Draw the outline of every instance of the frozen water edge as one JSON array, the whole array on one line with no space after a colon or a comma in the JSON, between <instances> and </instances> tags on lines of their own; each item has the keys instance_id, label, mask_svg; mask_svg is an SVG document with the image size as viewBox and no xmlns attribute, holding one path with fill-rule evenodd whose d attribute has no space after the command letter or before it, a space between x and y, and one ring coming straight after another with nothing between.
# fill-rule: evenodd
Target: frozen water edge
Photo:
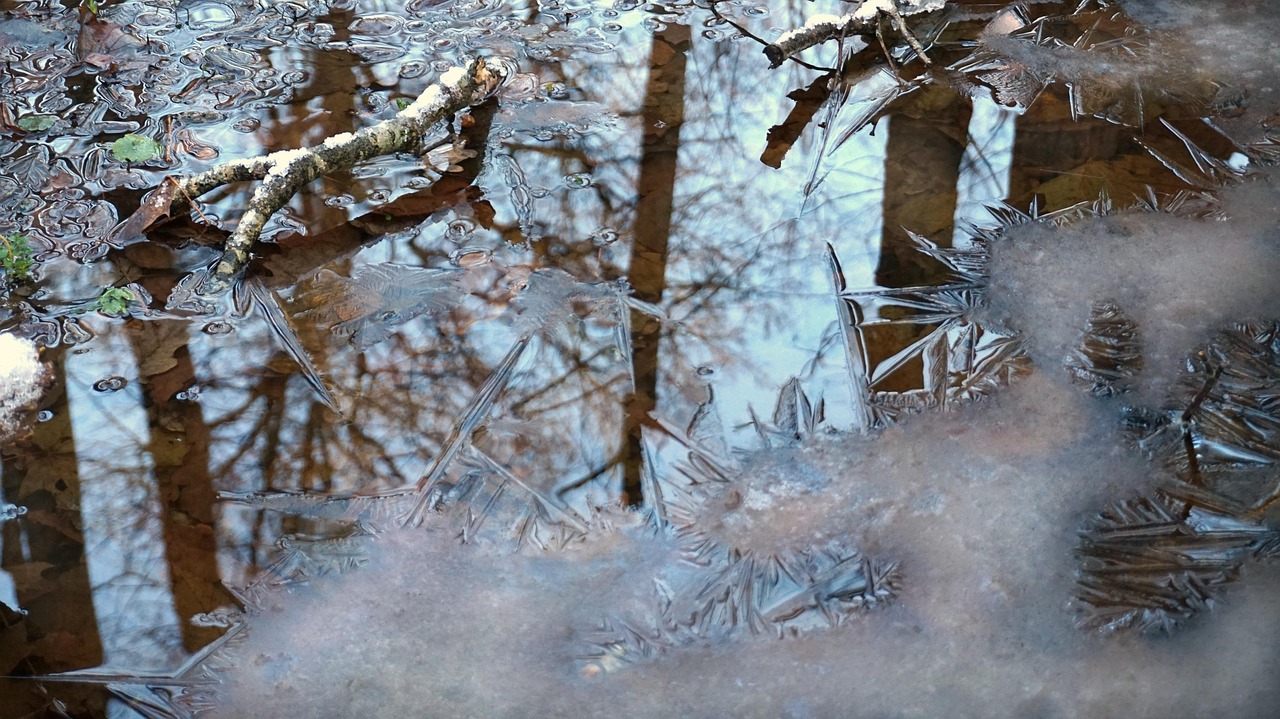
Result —
<instances>
[{"instance_id":1,"label":"frozen water edge","mask_svg":"<svg viewBox=\"0 0 1280 719\"><path fill-rule=\"evenodd\" d=\"M282 600L286 611L260 615L228 681L222 716L360 715L539 716L1061 716L1195 716L1218 712L1237 717L1265 717L1280 695L1276 646L1280 646L1280 572L1251 565L1249 580L1227 593L1227 605L1171 638L1154 641L1135 637L1105 639L1077 630L1065 605L1073 590L1075 531L1084 519L1112 500L1147 490L1153 478L1152 467L1116 438L1114 407L1080 392L1063 372L1040 372L992 399L950 413L922 416L888 429L867 445L821 439L810 460L858 459L829 489L835 505L849 507L864 549L901 560L906 583L899 602L830 631L779 641L762 638L674 651L590 681L578 676L574 659L582 649L580 631L607 615L642 615L657 577L672 585L688 580L672 546L633 529L604 535L561 556L513 556L454 544L443 531L386 534L366 569L318 582Z\"/></svg>"}]
</instances>

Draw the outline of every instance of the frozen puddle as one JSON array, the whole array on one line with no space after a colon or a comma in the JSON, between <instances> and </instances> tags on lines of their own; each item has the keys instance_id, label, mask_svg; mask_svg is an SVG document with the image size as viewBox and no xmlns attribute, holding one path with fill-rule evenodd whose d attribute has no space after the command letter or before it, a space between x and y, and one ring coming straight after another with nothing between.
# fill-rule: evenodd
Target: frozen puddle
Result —
<instances>
[{"instance_id":1,"label":"frozen puddle","mask_svg":"<svg viewBox=\"0 0 1280 719\"><path fill-rule=\"evenodd\" d=\"M944 368L933 394L871 394L867 422L899 421L866 434L830 428L799 384L788 385L773 417L721 416L711 402L648 433L646 511L603 510L589 517L527 492L489 465L490 483L452 477L442 485L443 509L414 530L398 527L405 508L353 504L339 513L363 522L349 540L294 544L283 591L257 591L247 640L228 651L216 716L1037 717L1272 717L1280 698L1280 572L1276 568L1277 420L1280 249L1275 245L1280 195L1272 172L1241 173L1189 143L1181 162L1200 163L1196 181L1231 183L1212 197L1191 192L1152 200L1147 207L1113 213L1105 199L1035 220L1016 216L957 261L956 294L882 292L940 315L946 329L917 348L926 370ZM1179 62L1237 69L1254 86L1252 123L1274 103L1270 74L1254 71L1272 51L1249 39L1228 47L1215 23ZM1058 49L1019 58L1027 72L1055 70L1074 83L1096 82L1108 69ZM978 326L1017 336L1018 348L963 365L957 354ZM1135 15L1176 31L1201 11L1171 4L1160 10L1136 3ZM1167 82L1171 68L1145 56L1124 81ZM752 446L729 446L723 429L753 423L759 432ZM956 391L956 373L978 373L997 378L971 391ZM1259 19L1240 9L1221 26Z\"/></svg>"},{"instance_id":2,"label":"frozen puddle","mask_svg":"<svg viewBox=\"0 0 1280 719\"><path fill-rule=\"evenodd\" d=\"M1013 227L989 245L990 303L977 314L1017 331L1034 368L1010 357L1013 384L977 401L921 412L868 435L830 430L798 384L787 385L771 421L756 419L759 437L752 447L728 448L722 428L749 418L720 418L714 402L652 436L651 477L662 499L643 514L612 510L580 520L577 530L511 484L505 494L450 485L441 511L416 530L396 529L396 511L348 510L377 532L297 550L312 557L296 575L364 563L284 592L260 592L247 641L232 651L217 716L660 716L1267 717L1280 699L1280 571L1258 559L1276 555L1277 537L1264 523L1277 490L1274 399L1280 373L1280 338L1272 324L1233 325L1280 315L1272 285L1280 259L1271 241L1279 193L1266 173L1227 190L1213 203L1082 217L1060 229L1052 218ZM1125 311L1124 340L1141 348L1142 362L1118 351L1126 387L1090 392L1067 362L1097 362L1111 334L1093 308L1103 298ZM515 550L511 528L539 521L552 551ZM1186 430L1197 455L1192 475L1178 423L1194 404ZM1095 349L1076 352L1092 315Z\"/></svg>"},{"instance_id":3,"label":"frozen puddle","mask_svg":"<svg viewBox=\"0 0 1280 719\"><path fill-rule=\"evenodd\" d=\"M1272 0L1217 5L1178 0L898 3L919 46L887 18L881 36L824 43L773 69L760 44L822 28L814 14L867 14L892 3L587 3L420 0L404 3L129 0L104 4L94 18L73 3L8 3L0 13L0 49L14 82L0 83L0 239L4 328L39 343L51 386L19 438L4 446L0 512L0 715L295 717L1221 717L1274 719L1280 709L1280 172L1280 17ZM325 174L271 219L243 284L221 299L199 294L200 276L241 214L253 183L203 195L196 212L132 235L114 229L163 180L340 138L392 115L472 56L500 64L509 80L495 99L432 131L425 158L398 154ZM165 152L142 163L116 156L113 142L127 132L157 141ZM135 298L118 311L102 305L108 286ZM28 249L32 276L19 281L12 268Z\"/></svg>"}]
</instances>

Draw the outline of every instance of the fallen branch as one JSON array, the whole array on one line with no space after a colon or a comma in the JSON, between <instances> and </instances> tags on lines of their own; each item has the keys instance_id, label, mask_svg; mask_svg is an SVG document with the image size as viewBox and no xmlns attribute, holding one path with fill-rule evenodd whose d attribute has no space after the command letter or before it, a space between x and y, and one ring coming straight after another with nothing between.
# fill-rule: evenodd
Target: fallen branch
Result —
<instances>
[{"instance_id":1,"label":"fallen branch","mask_svg":"<svg viewBox=\"0 0 1280 719\"><path fill-rule=\"evenodd\" d=\"M225 244L223 254L203 288L204 293L216 293L228 289L251 259L251 251L269 217L284 206L300 188L323 174L351 167L366 160L383 155L417 150L432 127L463 109L480 103L493 93L504 78L502 70L477 57L466 65L447 70L411 104L392 118L353 133L343 133L329 138L317 147L278 151L265 156L228 162L179 182L170 212L181 209L189 200L228 183L262 180L250 199L247 210Z\"/></svg>"},{"instance_id":2,"label":"fallen branch","mask_svg":"<svg viewBox=\"0 0 1280 719\"><path fill-rule=\"evenodd\" d=\"M888 17L920 57L928 63L922 47L913 35L906 29L902 16L920 14L934 11L943 7L945 0L864 0L854 11L843 16L827 15L814 15L801 27L783 34L774 42L765 46L764 53L768 58L773 69L779 67L783 62L802 51L833 39L855 35L877 35L881 18Z\"/></svg>"}]
</instances>

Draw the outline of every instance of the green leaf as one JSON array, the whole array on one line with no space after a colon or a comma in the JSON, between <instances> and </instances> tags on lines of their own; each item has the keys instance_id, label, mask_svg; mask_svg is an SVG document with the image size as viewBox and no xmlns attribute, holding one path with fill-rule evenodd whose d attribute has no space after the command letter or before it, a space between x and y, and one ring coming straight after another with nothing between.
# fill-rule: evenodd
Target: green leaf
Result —
<instances>
[{"instance_id":1,"label":"green leaf","mask_svg":"<svg viewBox=\"0 0 1280 719\"><path fill-rule=\"evenodd\" d=\"M41 132L47 130L55 124L57 117L48 115L32 115L19 118L16 123L18 127L27 132Z\"/></svg>"},{"instance_id":2,"label":"green leaf","mask_svg":"<svg viewBox=\"0 0 1280 719\"><path fill-rule=\"evenodd\" d=\"M118 159L125 162L141 162L157 157L163 149L159 143L149 137L133 134L126 135L112 143L112 153Z\"/></svg>"},{"instance_id":3,"label":"green leaf","mask_svg":"<svg viewBox=\"0 0 1280 719\"><path fill-rule=\"evenodd\" d=\"M124 315L127 311L128 303L135 299L134 293L126 288L111 287L106 289L95 301L92 308L104 314L111 315Z\"/></svg>"},{"instance_id":4,"label":"green leaf","mask_svg":"<svg viewBox=\"0 0 1280 719\"><path fill-rule=\"evenodd\" d=\"M29 239L20 233L16 233L10 236L0 235L0 266L11 281L18 281L27 279L34 264L33 253L29 245Z\"/></svg>"}]
</instances>

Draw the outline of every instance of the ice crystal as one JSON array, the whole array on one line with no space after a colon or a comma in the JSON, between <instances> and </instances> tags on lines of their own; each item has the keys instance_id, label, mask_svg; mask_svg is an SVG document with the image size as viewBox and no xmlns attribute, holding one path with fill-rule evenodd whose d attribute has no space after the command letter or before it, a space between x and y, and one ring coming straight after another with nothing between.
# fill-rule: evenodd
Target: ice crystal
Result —
<instances>
[{"instance_id":1,"label":"ice crystal","mask_svg":"<svg viewBox=\"0 0 1280 719\"><path fill-rule=\"evenodd\" d=\"M514 312L513 324L521 336L539 332L552 332L571 323L604 313L612 317L623 314L620 299L619 286L612 283L589 283L580 281L568 272L556 269L537 269L524 274L515 272L509 274Z\"/></svg>"},{"instance_id":2,"label":"ice crystal","mask_svg":"<svg viewBox=\"0 0 1280 719\"><path fill-rule=\"evenodd\" d=\"M357 523L339 528L332 536L286 535L277 540L278 556L244 587L235 593L247 612L257 612L269 605L274 595L308 583L317 577L350 571L364 565L369 559L372 534L364 525Z\"/></svg>"},{"instance_id":3,"label":"ice crystal","mask_svg":"<svg viewBox=\"0 0 1280 719\"><path fill-rule=\"evenodd\" d=\"M1094 394L1108 396L1123 393L1130 389L1130 380L1141 368L1143 363L1137 326L1116 304L1106 301L1101 301L1094 304L1086 329L1076 348L1066 361L1067 368L1075 380Z\"/></svg>"},{"instance_id":4,"label":"ice crystal","mask_svg":"<svg viewBox=\"0 0 1280 719\"><path fill-rule=\"evenodd\" d=\"M732 458L724 456L720 422L713 395L699 406L687 430L682 432L659 420L670 436L687 449L686 461L676 466L678 476L652 480L653 492L648 495L653 517L663 518L659 528L672 534L685 561L701 569L686 584L661 592L653 615L636 619L610 618L586 637L590 648L582 658L589 674L652 658L677 647L714 643L745 635L787 636L810 630L835 627L857 613L889 600L895 591L896 564L863 556L846 533L847 522L833 510L831 497L824 493L836 479L821 440L822 402L810 400L795 377L781 388L770 425L754 420L764 448Z\"/></svg>"},{"instance_id":5,"label":"ice crystal","mask_svg":"<svg viewBox=\"0 0 1280 719\"><path fill-rule=\"evenodd\" d=\"M1082 534L1082 546L1076 551L1083 561L1077 599L1083 610L1082 626L1110 631L1131 627L1144 632L1169 631L1199 613L1215 607L1222 589L1239 578L1242 566L1260 540L1275 536L1258 525L1235 522L1228 518L1202 513L1191 513L1186 504L1163 496L1125 501L1102 513Z\"/></svg>"},{"instance_id":6,"label":"ice crystal","mask_svg":"<svg viewBox=\"0 0 1280 719\"><path fill-rule=\"evenodd\" d=\"M1169 630L1215 605L1222 588L1239 578L1243 565L1252 557L1271 557L1279 534L1260 521L1265 510L1280 497L1280 481L1273 470L1280 457L1275 448L1280 429L1275 389L1280 383L1280 322L1241 326L1223 332L1189 360L1189 368L1171 394L1169 409L1161 413L1130 412L1128 420L1142 447L1176 473L1162 483L1155 497L1125 501L1102 513L1083 533L1078 553L1083 559L1077 600L1083 611L1082 625L1109 630L1132 627L1145 632Z\"/></svg>"},{"instance_id":7,"label":"ice crystal","mask_svg":"<svg viewBox=\"0 0 1280 719\"><path fill-rule=\"evenodd\" d=\"M1180 471L1190 471L1192 458L1199 470L1269 467L1280 462L1280 418L1277 389L1280 385L1280 322L1243 324L1219 333L1203 348L1188 359L1187 370L1178 379L1162 411L1131 423L1139 435L1139 442L1152 456ZM1191 455L1184 451L1183 433L1195 449Z\"/></svg>"},{"instance_id":8,"label":"ice crystal","mask_svg":"<svg viewBox=\"0 0 1280 719\"><path fill-rule=\"evenodd\" d=\"M989 258L985 239L978 233L972 246L945 249L914 233L909 233L920 253L943 266L951 277L939 285L899 288L850 289L834 249L828 246L828 263L837 296L838 326L845 349L851 387L861 427L868 428L885 425L902 415L983 397L1028 369L1021 342L1012 334L987 327L976 320L977 310L985 303ZM915 328L924 336L872 367L865 334L874 328L903 325ZM877 391L877 387L917 358L924 369L917 389L902 391Z\"/></svg>"},{"instance_id":9,"label":"ice crystal","mask_svg":"<svg viewBox=\"0 0 1280 719\"><path fill-rule=\"evenodd\" d=\"M348 278L326 269L321 271L312 286L298 298L298 304L304 308L299 314L313 319L322 327L337 335L350 338L351 343L359 349L364 350L387 339L397 326L423 315L437 315L447 311L461 301L464 292L457 286L458 271L422 269L391 263L361 266Z\"/></svg>"}]
</instances>

